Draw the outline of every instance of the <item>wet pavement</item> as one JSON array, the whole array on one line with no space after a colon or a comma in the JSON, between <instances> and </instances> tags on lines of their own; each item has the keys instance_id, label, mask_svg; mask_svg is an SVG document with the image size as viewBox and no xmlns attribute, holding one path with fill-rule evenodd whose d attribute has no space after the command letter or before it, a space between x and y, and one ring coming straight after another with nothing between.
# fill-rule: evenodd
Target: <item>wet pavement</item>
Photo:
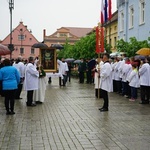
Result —
<instances>
[{"instance_id":1,"label":"wet pavement","mask_svg":"<svg viewBox=\"0 0 150 150\"><path fill-rule=\"evenodd\" d=\"M57 78L53 78L52 83L47 86L45 101L43 104L39 104L35 107L26 107L26 92L22 91L23 100L16 100L15 107L15 115L7 116L4 106L4 98L0 97L0 150L150 150L150 105L143 105L139 104L139 100L135 102L128 101L128 99L114 93L109 94L110 100L109 112L101 112L97 109L103 105L103 99L96 99L94 93L94 85L88 84L79 84L77 79L72 79L71 83L68 83L66 87L59 87L59 82Z\"/></svg>"}]
</instances>

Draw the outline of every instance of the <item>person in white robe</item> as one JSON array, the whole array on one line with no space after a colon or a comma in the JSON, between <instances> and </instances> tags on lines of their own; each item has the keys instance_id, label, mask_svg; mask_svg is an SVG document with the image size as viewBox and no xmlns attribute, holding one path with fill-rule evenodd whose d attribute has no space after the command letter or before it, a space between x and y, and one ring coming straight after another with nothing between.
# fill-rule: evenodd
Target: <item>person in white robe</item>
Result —
<instances>
[{"instance_id":1,"label":"person in white robe","mask_svg":"<svg viewBox=\"0 0 150 150\"><path fill-rule=\"evenodd\" d=\"M39 74L38 85L38 89L34 91L33 97L33 101L37 104L42 104L43 103L45 99L45 95L46 87L48 82L45 71L43 70L43 66L39 65Z\"/></svg>"},{"instance_id":2,"label":"person in white robe","mask_svg":"<svg viewBox=\"0 0 150 150\"><path fill-rule=\"evenodd\" d=\"M19 99L17 100L22 99L20 96L20 95L22 91L24 79L25 73L25 66L23 62L22 61L22 57L18 57L18 58L13 64L14 67L19 71L20 77L20 83L18 85L18 89L16 91L15 95L15 99Z\"/></svg>"},{"instance_id":3,"label":"person in white robe","mask_svg":"<svg viewBox=\"0 0 150 150\"><path fill-rule=\"evenodd\" d=\"M26 101L27 106L36 106L33 102L33 94L34 90L37 90L38 88L38 82L39 72L34 64L34 59L33 57L29 57L28 62L29 60L29 62L26 67L25 74L24 86L24 90L28 91L27 92L27 103Z\"/></svg>"},{"instance_id":4,"label":"person in white robe","mask_svg":"<svg viewBox=\"0 0 150 150\"><path fill-rule=\"evenodd\" d=\"M150 73L149 69L150 69L148 61L147 63L146 60L142 62L140 67L139 70L140 81L141 95L141 100L140 104L149 104L150 95L149 90L150 74L148 73Z\"/></svg>"},{"instance_id":5,"label":"person in white robe","mask_svg":"<svg viewBox=\"0 0 150 150\"><path fill-rule=\"evenodd\" d=\"M138 73L137 64L135 61L133 64L132 62L132 70L128 78L129 85L131 89L131 99L130 97L129 101L135 101L137 98L137 88L141 87L140 86L139 77Z\"/></svg>"},{"instance_id":6,"label":"person in white robe","mask_svg":"<svg viewBox=\"0 0 150 150\"><path fill-rule=\"evenodd\" d=\"M97 72L99 72L101 67L102 67L103 63L102 58L101 60L101 57L99 61L99 58L97 59L96 60L97 63L94 69L92 70L96 73L94 73L94 78L95 92L95 97L98 98L102 98L101 93L101 91L99 87L100 81L99 73Z\"/></svg>"},{"instance_id":7,"label":"person in white robe","mask_svg":"<svg viewBox=\"0 0 150 150\"><path fill-rule=\"evenodd\" d=\"M67 81L67 72L69 71L68 66L68 65L65 61L63 57L60 61L58 58L57 62L59 66L59 73L63 75L63 86L65 86Z\"/></svg>"},{"instance_id":8,"label":"person in white robe","mask_svg":"<svg viewBox=\"0 0 150 150\"><path fill-rule=\"evenodd\" d=\"M108 55L107 53L103 55L103 61L104 63L100 69L100 88L102 91L102 96L104 100L104 102L103 107L99 109L101 112L106 111L108 111L109 103L108 92L112 92L113 91L112 76L112 68L109 62L109 53Z\"/></svg>"}]
</instances>

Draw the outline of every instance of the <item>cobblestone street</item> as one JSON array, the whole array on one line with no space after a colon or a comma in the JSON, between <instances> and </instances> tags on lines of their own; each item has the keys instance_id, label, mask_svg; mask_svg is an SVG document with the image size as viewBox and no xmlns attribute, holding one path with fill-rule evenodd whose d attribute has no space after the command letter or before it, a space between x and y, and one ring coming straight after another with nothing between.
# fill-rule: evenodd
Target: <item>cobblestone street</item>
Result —
<instances>
[{"instance_id":1,"label":"cobblestone street","mask_svg":"<svg viewBox=\"0 0 150 150\"><path fill-rule=\"evenodd\" d=\"M103 105L103 99L95 99L94 85L90 84L79 84L77 79L72 79L70 84L68 82L66 87L59 87L58 79L53 77L52 83L47 85L45 101L43 104L39 104L35 107L26 107L26 93L24 90L21 96L23 100L16 100L15 105L15 115L7 115L4 106L4 98L0 97L0 150L150 150L150 105L143 105L139 104L139 100L135 102L131 102L127 99L115 93L109 93L110 101L109 112L101 112L97 109Z\"/></svg>"}]
</instances>

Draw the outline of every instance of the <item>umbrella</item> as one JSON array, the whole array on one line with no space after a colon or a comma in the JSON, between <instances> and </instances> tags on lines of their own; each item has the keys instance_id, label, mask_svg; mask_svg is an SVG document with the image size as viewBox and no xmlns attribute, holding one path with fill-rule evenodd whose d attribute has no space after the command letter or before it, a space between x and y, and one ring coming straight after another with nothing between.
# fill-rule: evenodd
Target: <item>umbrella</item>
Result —
<instances>
[{"instance_id":1,"label":"umbrella","mask_svg":"<svg viewBox=\"0 0 150 150\"><path fill-rule=\"evenodd\" d=\"M67 62L72 62L76 59L72 58L68 58L64 60Z\"/></svg>"},{"instance_id":2,"label":"umbrella","mask_svg":"<svg viewBox=\"0 0 150 150\"><path fill-rule=\"evenodd\" d=\"M150 48L142 48L135 53L137 54L146 56L150 55Z\"/></svg>"},{"instance_id":3,"label":"umbrella","mask_svg":"<svg viewBox=\"0 0 150 150\"><path fill-rule=\"evenodd\" d=\"M64 47L60 44L52 44L51 47L54 48L59 49L63 49Z\"/></svg>"},{"instance_id":4,"label":"umbrella","mask_svg":"<svg viewBox=\"0 0 150 150\"><path fill-rule=\"evenodd\" d=\"M137 55L133 58L143 60L145 59L145 56L141 55Z\"/></svg>"},{"instance_id":5,"label":"umbrella","mask_svg":"<svg viewBox=\"0 0 150 150\"><path fill-rule=\"evenodd\" d=\"M81 62L81 60L76 60L72 63L76 63L76 64Z\"/></svg>"},{"instance_id":6,"label":"umbrella","mask_svg":"<svg viewBox=\"0 0 150 150\"><path fill-rule=\"evenodd\" d=\"M40 42L38 43L36 43L31 46L34 48L45 48L49 47L45 44Z\"/></svg>"},{"instance_id":7,"label":"umbrella","mask_svg":"<svg viewBox=\"0 0 150 150\"><path fill-rule=\"evenodd\" d=\"M10 51L8 47L1 44L0 45L0 55L5 55L10 54Z\"/></svg>"},{"instance_id":8,"label":"umbrella","mask_svg":"<svg viewBox=\"0 0 150 150\"><path fill-rule=\"evenodd\" d=\"M96 63L95 59L91 59L88 63L88 68L91 69L94 67L95 67Z\"/></svg>"}]
</instances>

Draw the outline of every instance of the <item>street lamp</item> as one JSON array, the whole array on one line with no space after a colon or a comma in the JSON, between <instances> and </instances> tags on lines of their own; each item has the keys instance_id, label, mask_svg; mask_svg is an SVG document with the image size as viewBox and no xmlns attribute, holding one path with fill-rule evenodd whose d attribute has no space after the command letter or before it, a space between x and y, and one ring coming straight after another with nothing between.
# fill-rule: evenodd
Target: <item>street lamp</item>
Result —
<instances>
[{"instance_id":1,"label":"street lamp","mask_svg":"<svg viewBox=\"0 0 150 150\"><path fill-rule=\"evenodd\" d=\"M12 52L14 49L14 45L12 43L12 11L14 8L14 0L9 0L9 4L10 14L10 44L8 45L10 52L10 60L12 56Z\"/></svg>"}]
</instances>

